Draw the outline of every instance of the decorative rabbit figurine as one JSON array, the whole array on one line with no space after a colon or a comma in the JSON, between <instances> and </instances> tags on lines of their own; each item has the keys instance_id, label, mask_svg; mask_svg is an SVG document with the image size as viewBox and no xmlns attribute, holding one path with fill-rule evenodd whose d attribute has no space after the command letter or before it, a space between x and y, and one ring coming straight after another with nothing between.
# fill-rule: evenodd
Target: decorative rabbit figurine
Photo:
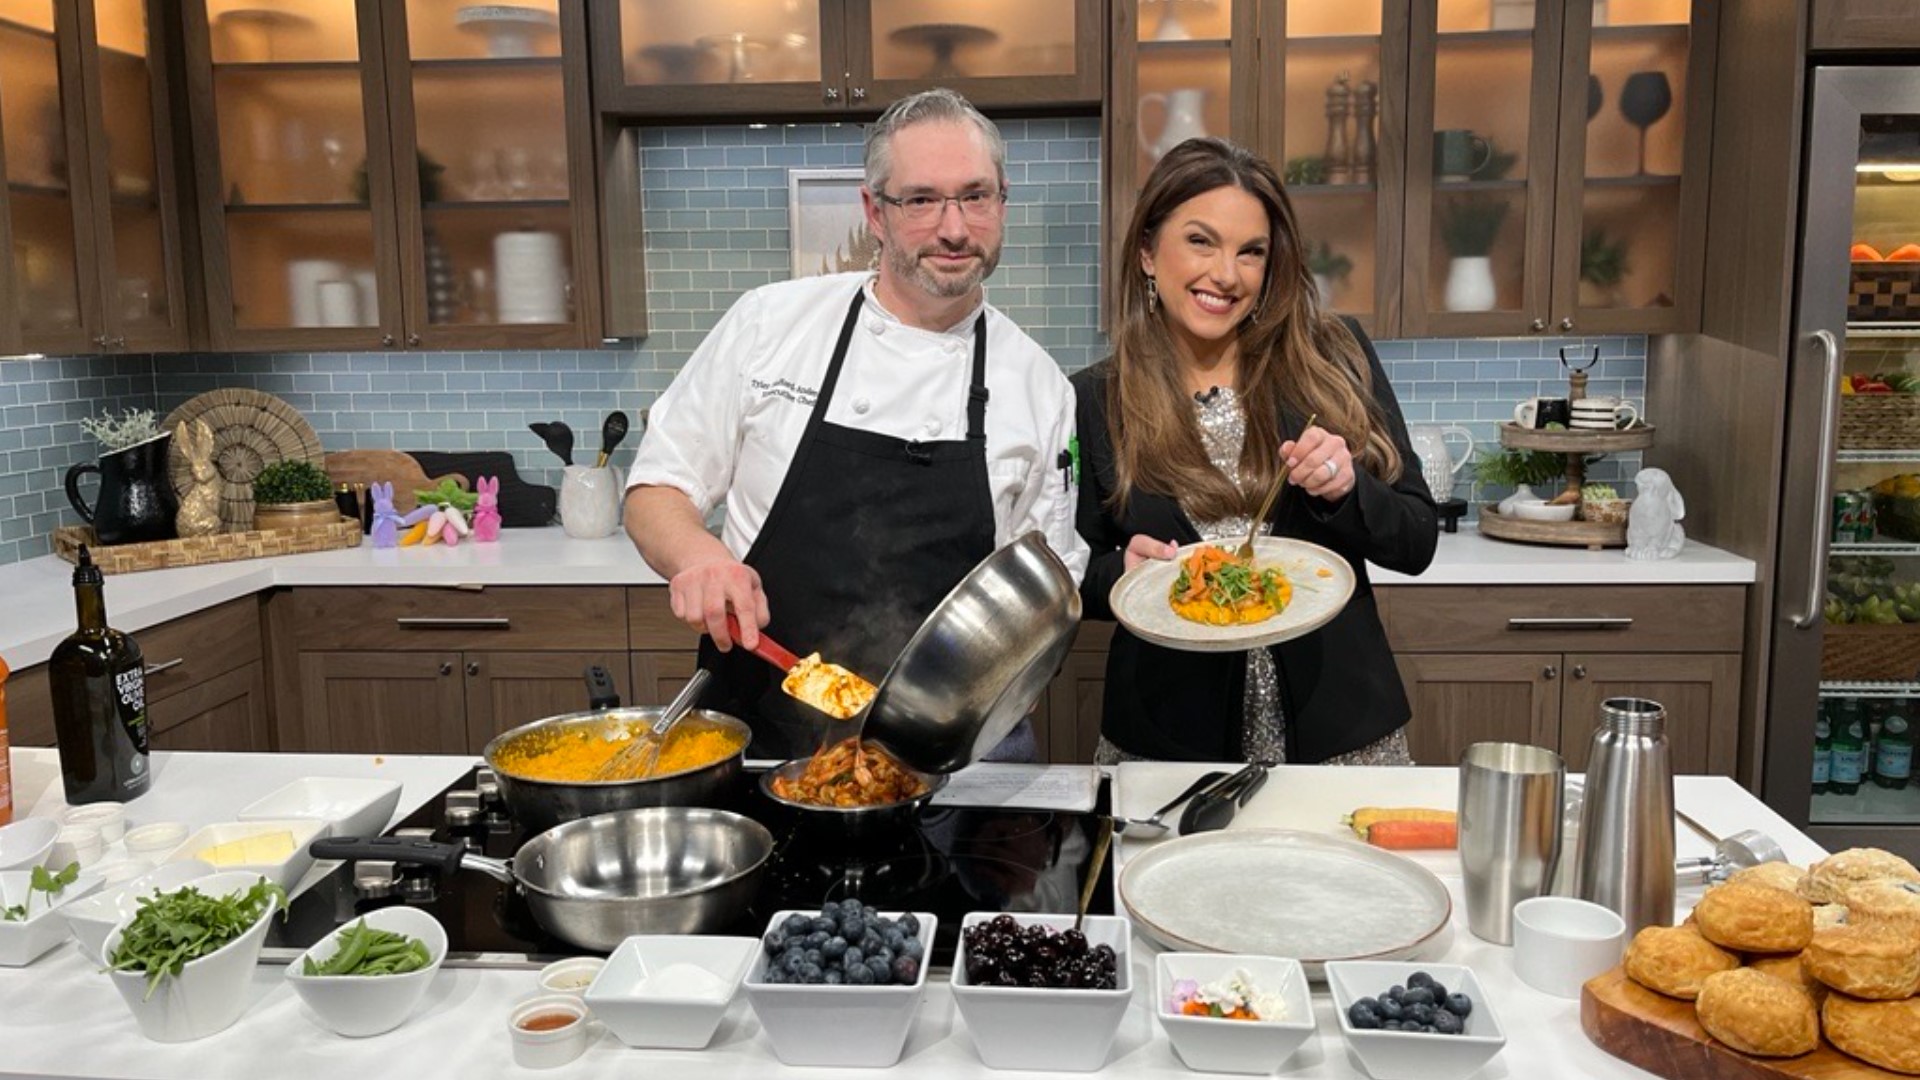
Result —
<instances>
[{"instance_id":1,"label":"decorative rabbit figurine","mask_svg":"<svg viewBox=\"0 0 1920 1080\"><path fill-rule=\"evenodd\" d=\"M478 500L472 523L472 536L476 543L498 542L502 521L498 506L499 480L489 477L480 477L476 482Z\"/></svg>"},{"instance_id":2,"label":"decorative rabbit figurine","mask_svg":"<svg viewBox=\"0 0 1920 1080\"><path fill-rule=\"evenodd\" d=\"M1672 558L1679 554L1685 542L1684 530L1680 523L1685 513L1684 501L1666 471L1656 468L1644 468L1634 476L1638 495L1631 504L1627 530L1628 546L1626 554L1629 558L1645 560Z\"/></svg>"},{"instance_id":3,"label":"decorative rabbit figurine","mask_svg":"<svg viewBox=\"0 0 1920 1080\"><path fill-rule=\"evenodd\" d=\"M184 453L190 464L192 484L183 494L176 516L176 533L181 537L214 535L222 530L220 510L220 480L213 461L214 439L210 427L204 419L195 419L190 426L185 420L177 424L173 445L177 452Z\"/></svg>"},{"instance_id":4,"label":"decorative rabbit figurine","mask_svg":"<svg viewBox=\"0 0 1920 1080\"><path fill-rule=\"evenodd\" d=\"M404 526L411 526L428 518L436 508L429 505L420 507L406 515L399 514L393 504L393 484L389 482L376 482L370 486L369 493L374 501L374 514L372 530L372 543L375 548L393 548L399 546L399 529Z\"/></svg>"}]
</instances>

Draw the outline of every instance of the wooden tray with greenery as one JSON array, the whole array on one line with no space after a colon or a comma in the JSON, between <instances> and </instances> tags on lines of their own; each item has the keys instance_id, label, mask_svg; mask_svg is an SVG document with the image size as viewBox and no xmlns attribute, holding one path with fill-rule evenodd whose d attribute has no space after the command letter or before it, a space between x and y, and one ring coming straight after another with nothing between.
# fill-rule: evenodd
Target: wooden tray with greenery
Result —
<instances>
[{"instance_id":1,"label":"wooden tray with greenery","mask_svg":"<svg viewBox=\"0 0 1920 1080\"><path fill-rule=\"evenodd\" d=\"M342 516L331 524L282 530L254 530L153 542L98 546L92 529L87 526L60 527L53 535L54 554L70 562L77 562L79 545L87 544L92 561L106 574L127 573L354 547L362 542L361 522Z\"/></svg>"},{"instance_id":2,"label":"wooden tray with greenery","mask_svg":"<svg viewBox=\"0 0 1920 1080\"><path fill-rule=\"evenodd\" d=\"M1562 522L1518 519L1500 513L1497 504L1488 503L1482 506L1479 518L1479 531L1488 536L1505 540L1597 549L1613 547L1626 547L1626 524L1572 520Z\"/></svg>"}]
</instances>

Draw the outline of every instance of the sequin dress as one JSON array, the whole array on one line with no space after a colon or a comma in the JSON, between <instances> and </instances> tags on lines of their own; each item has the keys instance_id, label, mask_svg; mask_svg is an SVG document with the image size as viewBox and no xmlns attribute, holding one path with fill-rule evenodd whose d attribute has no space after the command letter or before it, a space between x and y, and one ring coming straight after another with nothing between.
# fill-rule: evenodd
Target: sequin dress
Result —
<instances>
[{"instance_id":1,"label":"sequin dress","mask_svg":"<svg viewBox=\"0 0 1920 1080\"><path fill-rule=\"evenodd\" d=\"M1241 744L1244 761L1285 762L1285 717L1279 694L1277 670L1271 649L1259 648L1248 651ZM1213 465L1245 487L1248 478L1239 471L1246 431L1245 414L1234 389L1218 387L1195 398L1196 415L1204 446ZM1332 765L1413 765L1402 728L1371 744L1321 763ZM1203 540L1232 543L1235 547L1248 533L1251 519L1243 513L1212 521L1202 521L1183 505ZM1143 759L1127 753L1101 736L1096 751L1096 763L1107 764Z\"/></svg>"}]
</instances>

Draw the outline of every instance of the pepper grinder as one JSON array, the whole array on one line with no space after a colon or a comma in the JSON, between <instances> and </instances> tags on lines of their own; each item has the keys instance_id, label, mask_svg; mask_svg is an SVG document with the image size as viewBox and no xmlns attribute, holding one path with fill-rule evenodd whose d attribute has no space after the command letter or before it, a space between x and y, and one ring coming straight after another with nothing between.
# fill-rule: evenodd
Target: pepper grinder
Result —
<instances>
[{"instance_id":1,"label":"pepper grinder","mask_svg":"<svg viewBox=\"0 0 1920 1080\"><path fill-rule=\"evenodd\" d=\"M1603 905L1623 917L1628 937L1647 926L1672 925L1676 881L1673 785L1664 706L1657 702L1638 698L1609 698L1601 704L1601 722L1594 735L1587 771L1581 819L1579 863L1575 889L1577 897Z\"/></svg>"},{"instance_id":2,"label":"pepper grinder","mask_svg":"<svg viewBox=\"0 0 1920 1080\"><path fill-rule=\"evenodd\" d=\"M1347 72L1341 72L1326 91L1327 140L1325 153L1327 182L1333 184L1350 183L1353 178L1353 148L1347 130L1347 122L1350 114L1352 93Z\"/></svg>"},{"instance_id":3,"label":"pepper grinder","mask_svg":"<svg viewBox=\"0 0 1920 1080\"><path fill-rule=\"evenodd\" d=\"M1370 80L1363 80L1356 89L1354 103L1355 133L1351 181L1356 184L1369 185L1375 182L1377 147L1374 125L1378 110L1378 85Z\"/></svg>"}]
</instances>

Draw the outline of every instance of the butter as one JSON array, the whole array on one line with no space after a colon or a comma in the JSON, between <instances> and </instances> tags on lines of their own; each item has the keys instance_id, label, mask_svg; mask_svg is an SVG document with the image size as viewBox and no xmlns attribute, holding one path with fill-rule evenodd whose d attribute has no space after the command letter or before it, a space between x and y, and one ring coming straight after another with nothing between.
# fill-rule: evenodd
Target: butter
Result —
<instances>
[{"instance_id":1,"label":"butter","mask_svg":"<svg viewBox=\"0 0 1920 1080\"><path fill-rule=\"evenodd\" d=\"M218 867L238 865L275 864L283 861L292 854L297 846L291 831L281 830L253 835L202 849L196 853L196 857Z\"/></svg>"}]
</instances>

